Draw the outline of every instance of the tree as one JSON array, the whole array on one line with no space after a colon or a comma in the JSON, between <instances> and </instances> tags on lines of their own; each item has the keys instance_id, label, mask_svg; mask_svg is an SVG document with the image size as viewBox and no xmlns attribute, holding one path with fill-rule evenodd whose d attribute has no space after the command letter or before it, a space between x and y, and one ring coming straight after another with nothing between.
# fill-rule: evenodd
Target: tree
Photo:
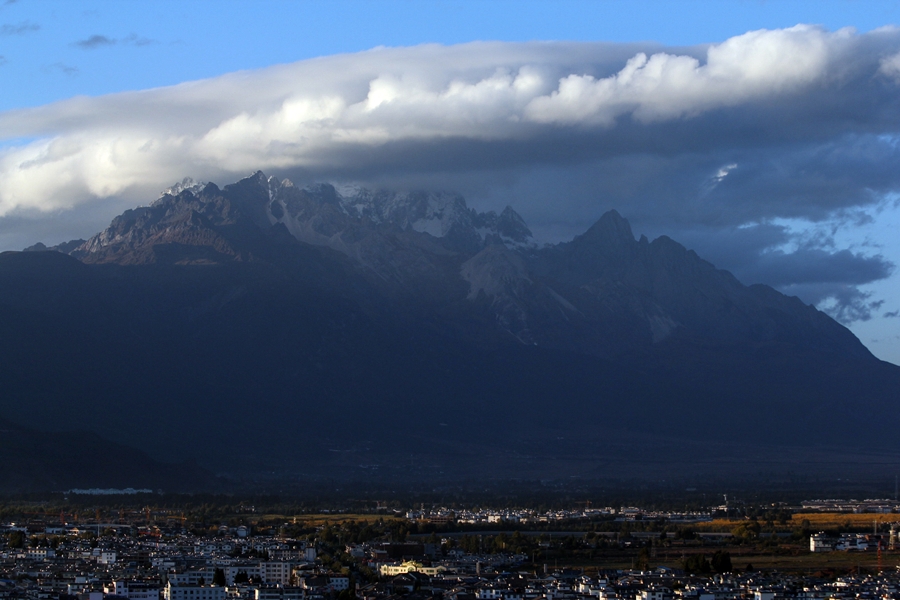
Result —
<instances>
[{"instance_id":1,"label":"tree","mask_svg":"<svg viewBox=\"0 0 900 600\"><path fill-rule=\"evenodd\" d=\"M732 530L732 534L733 536L742 540L748 540L757 538L761 530L760 524L755 520L751 520L746 522L742 523Z\"/></svg>"},{"instance_id":2,"label":"tree","mask_svg":"<svg viewBox=\"0 0 900 600\"><path fill-rule=\"evenodd\" d=\"M12 531L8 536L8 546L11 548L23 548L25 541L25 537L22 531Z\"/></svg>"},{"instance_id":3,"label":"tree","mask_svg":"<svg viewBox=\"0 0 900 600\"><path fill-rule=\"evenodd\" d=\"M460 546L466 553L474 554L479 552L479 542L477 537L468 535L463 535L460 541Z\"/></svg>"},{"instance_id":4,"label":"tree","mask_svg":"<svg viewBox=\"0 0 900 600\"><path fill-rule=\"evenodd\" d=\"M717 573L727 573L732 571L732 564L730 554L726 551L716 551L713 555L710 563L711 569Z\"/></svg>"},{"instance_id":5,"label":"tree","mask_svg":"<svg viewBox=\"0 0 900 600\"><path fill-rule=\"evenodd\" d=\"M645 571L649 570L650 566L650 557L648 549L644 547L640 549L635 562L635 568L641 571Z\"/></svg>"},{"instance_id":6,"label":"tree","mask_svg":"<svg viewBox=\"0 0 900 600\"><path fill-rule=\"evenodd\" d=\"M212 585L221 587L226 585L226 580L224 571L220 568L216 568L213 577L212 581Z\"/></svg>"},{"instance_id":7,"label":"tree","mask_svg":"<svg viewBox=\"0 0 900 600\"><path fill-rule=\"evenodd\" d=\"M683 562L683 568L687 574L709 574L711 571L711 566L705 555L699 554L694 554L685 558Z\"/></svg>"}]
</instances>

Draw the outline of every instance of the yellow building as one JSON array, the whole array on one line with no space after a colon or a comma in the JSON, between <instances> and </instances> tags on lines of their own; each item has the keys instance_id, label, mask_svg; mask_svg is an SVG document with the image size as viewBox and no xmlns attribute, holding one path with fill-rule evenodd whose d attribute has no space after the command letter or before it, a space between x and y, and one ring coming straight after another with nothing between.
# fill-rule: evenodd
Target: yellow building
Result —
<instances>
[{"instance_id":1,"label":"yellow building","mask_svg":"<svg viewBox=\"0 0 900 600\"><path fill-rule=\"evenodd\" d=\"M432 567L427 567L420 563L413 561L407 561L398 565L392 564L384 564L379 567L379 573L383 576L394 576L406 573L417 572L430 576L434 576L446 571L446 568L442 566Z\"/></svg>"}]
</instances>

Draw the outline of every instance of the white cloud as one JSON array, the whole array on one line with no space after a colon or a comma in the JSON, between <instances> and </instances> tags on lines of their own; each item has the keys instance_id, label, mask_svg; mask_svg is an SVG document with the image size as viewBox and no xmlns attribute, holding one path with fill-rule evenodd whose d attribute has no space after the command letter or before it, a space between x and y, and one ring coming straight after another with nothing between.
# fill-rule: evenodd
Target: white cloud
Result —
<instances>
[{"instance_id":1,"label":"white cloud","mask_svg":"<svg viewBox=\"0 0 900 600\"><path fill-rule=\"evenodd\" d=\"M540 43L518 44L478 43L449 47L381 48L357 54L329 57L163 88L94 98L78 98L38 108L0 113L0 139L8 142L0 154L0 216L25 209L50 211L116 195L134 199L188 175L203 179L227 178L254 170L303 169L311 173L359 175L378 166L401 172L412 156L420 171L447 169L442 143L517 144L515 151L490 158L504 165L555 164L566 154L563 139L574 127L588 144L609 143L608 153L635 151L620 139L603 140L603 131L630 114L636 122L651 125L698 117L715 109L771 106L816 94L840 94L847 77L870 77L874 72L890 73L900 47L900 33L878 32L876 55L868 56L874 42L847 29L832 33L815 27L799 26L784 30L751 32L705 48L645 53L628 46ZM39 139L22 146L7 140ZM399 144L409 149L391 158ZM478 168L494 168L489 160Z\"/></svg>"},{"instance_id":2,"label":"white cloud","mask_svg":"<svg viewBox=\"0 0 900 600\"><path fill-rule=\"evenodd\" d=\"M900 80L900 53L896 53L882 59L880 62L879 72L895 80Z\"/></svg>"},{"instance_id":3,"label":"white cloud","mask_svg":"<svg viewBox=\"0 0 900 600\"><path fill-rule=\"evenodd\" d=\"M695 115L723 106L732 106L760 98L797 92L825 78L836 57L852 36L849 30L829 33L814 27L799 25L790 29L773 31L761 30L735 37L708 49L705 64L693 56L658 53L649 57L643 53L637 54L615 75L600 79L587 75L572 74L561 80L558 89L549 96L541 96L532 100L527 110L529 117L541 122L576 123L590 121L611 126L617 117L629 113L642 123Z\"/></svg>"},{"instance_id":4,"label":"white cloud","mask_svg":"<svg viewBox=\"0 0 900 600\"><path fill-rule=\"evenodd\" d=\"M731 171L738 167L737 163L731 163L720 168L714 177L714 181L717 183L725 179Z\"/></svg>"}]
</instances>

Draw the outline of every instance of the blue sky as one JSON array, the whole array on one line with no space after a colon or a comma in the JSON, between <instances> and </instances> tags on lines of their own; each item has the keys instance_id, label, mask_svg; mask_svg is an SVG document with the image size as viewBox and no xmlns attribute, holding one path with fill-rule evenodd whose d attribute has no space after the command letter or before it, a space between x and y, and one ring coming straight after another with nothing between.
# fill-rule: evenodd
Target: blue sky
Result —
<instances>
[{"instance_id":1,"label":"blue sky","mask_svg":"<svg viewBox=\"0 0 900 600\"><path fill-rule=\"evenodd\" d=\"M476 208L515 207L543 240L560 240L581 232L610 207L629 217L637 234L670 235L747 283L764 282L819 306L849 326L877 356L900 364L900 247L895 232L900 223L900 30L900 2L839 0L499 1L135 1L0 0L0 250L90 236L125 208L150 201L160 189L186 176L225 183L257 169L296 180L350 181L368 185L429 187L461 191Z\"/></svg>"},{"instance_id":2,"label":"blue sky","mask_svg":"<svg viewBox=\"0 0 900 600\"><path fill-rule=\"evenodd\" d=\"M788 27L801 23L819 24L831 30L852 26L864 32L900 21L900 2L851 0L551 0L254 0L194 0L140 2L136 0L17 0L0 8L0 55L5 58L0 74L4 91L0 98L0 110L40 105L81 94L96 95L170 85L232 72L339 53L356 52L379 46L407 46L428 43L455 44L478 40L517 41L546 40L630 42L652 41L671 46L711 43L755 29Z\"/></svg>"}]
</instances>

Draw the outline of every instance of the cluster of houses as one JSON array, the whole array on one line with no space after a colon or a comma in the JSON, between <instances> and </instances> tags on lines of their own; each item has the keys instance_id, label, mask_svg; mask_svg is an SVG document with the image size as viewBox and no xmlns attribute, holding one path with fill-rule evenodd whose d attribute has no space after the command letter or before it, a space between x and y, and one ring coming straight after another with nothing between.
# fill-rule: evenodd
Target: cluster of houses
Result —
<instances>
[{"instance_id":1,"label":"cluster of houses","mask_svg":"<svg viewBox=\"0 0 900 600\"><path fill-rule=\"evenodd\" d=\"M350 577L345 573L335 573L317 563L316 546L300 541L287 541L269 537L247 538L246 533L235 528L233 536L204 538L184 533L162 536L116 536L104 537L85 536L79 531L40 536L43 541L53 540L53 546L13 547L0 541L0 599L59 600L285 600L326 599L350 588ZM8 526L0 529L0 540L10 540L10 533L20 528Z\"/></svg>"},{"instance_id":2,"label":"cluster of houses","mask_svg":"<svg viewBox=\"0 0 900 600\"><path fill-rule=\"evenodd\" d=\"M740 575L717 575L713 577L689 576L664 568L651 571L630 571L608 572L593 576L587 576L577 571L556 571L539 575L514 572L476 575L442 574L431 576L413 572L398 575L388 580L360 588L357 592L359 600L381 600L399 598L406 600L426 600L437 598L444 600L848 600L852 599L895 600L900 597L900 575L896 572L860 577L847 577L828 580L778 574L747 573Z\"/></svg>"},{"instance_id":3,"label":"cluster of houses","mask_svg":"<svg viewBox=\"0 0 900 600\"><path fill-rule=\"evenodd\" d=\"M532 509L493 509L489 508L477 509L455 510L444 507L406 511L406 519L441 524L452 522L469 525L507 523L529 524L609 517L616 521L625 521L641 519L660 520L676 523L704 522L712 520L713 516L710 511L650 511L636 507L592 507L586 502L584 507L577 509L540 511Z\"/></svg>"},{"instance_id":4,"label":"cluster of houses","mask_svg":"<svg viewBox=\"0 0 900 600\"><path fill-rule=\"evenodd\" d=\"M183 516L168 515L165 529L108 524L92 528L48 527L41 530L10 524L0 527L0 600L400 600L553 600L840 600L845 599L900 600L900 575L893 571L876 576L829 581L755 573L698 577L667 569L596 572L592 577L580 572L544 568L541 573L522 570L529 557L515 554L471 554L461 548L424 542L382 542L334 547L303 540L251 533L247 526L219 527L216 535L201 536L186 533ZM574 518L602 510L618 519L632 519L647 514L637 509L585 508L578 511L545 513L523 510L450 511L446 509L411 511L406 517L422 521L445 519L478 523ZM884 537L850 534L832 538L820 533L810 537L810 551L875 550ZM669 520L686 522L709 519L709 513L665 513ZM337 554L349 556L353 560L335 561ZM323 550L333 554L328 560L321 559ZM633 532L652 537L659 533ZM353 571L343 565L354 564Z\"/></svg>"},{"instance_id":5,"label":"cluster of houses","mask_svg":"<svg viewBox=\"0 0 900 600\"><path fill-rule=\"evenodd\" d=\"M870 499L860 500L852 499L848 500L840 499L821 499L819 500L808 500L801 503L801 509L822 512L859 513L876 513L883 514L900 512L900 504L897 500L879 499Z\"/></svg>"},{"instance_id":6,"label":"cluster of houses","mask_svg":"<svg viewBox=\"0 0 900 600\"><path fill-rule=\"evenodd\" d=\"M892 530L890 537L879 534L867 534L845 533L838 536L830 536L822 532L810 536L810 551L816 553L821 552L844 551L870 551L882 549L894 550L897 544L896 533Z\"/></svg>"}]
</instances>

